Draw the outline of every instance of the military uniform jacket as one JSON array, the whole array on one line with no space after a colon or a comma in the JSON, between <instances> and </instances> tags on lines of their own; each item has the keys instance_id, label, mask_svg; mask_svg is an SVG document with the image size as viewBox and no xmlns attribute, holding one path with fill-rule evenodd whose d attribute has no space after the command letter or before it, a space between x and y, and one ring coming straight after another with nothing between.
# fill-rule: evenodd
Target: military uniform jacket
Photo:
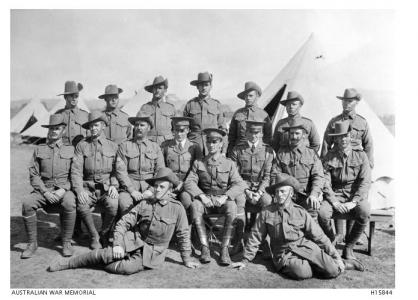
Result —
<instances>
[{"instance_id":1,"label":"military uniform jacket","mask_svg":"<svg viewBox=\"0 0 418 300\"><path fill-rule=\"evenodd\" d=\"M165 161L165 165L169 168L183 181L186 177L190 170L194 161L201 158L202 154L199 145L190 141L186 139L183 150L180 150L179 146L175 139L173 139L163 142L161 146L163 154Z\"/></svg>"},{"instance_id":2,"label":"military uniform jacket","mask_svg":"<svg viewBox=\"0 0 418 300\"><path fill-rule=\"evenodd\" d=\"M118 187L118 183L115 175L117 168L121 168L121 162L116 160L117 145L105 137L103 133L95 141L90 137L87 138L79 143L76 147L71 173L71 177L74 190L78 195L83 190L83 186L91 190L94 189L98 189L98 186L102 186L104 191L108 190L109 186L113 186Z\"/></svg>"},{"instance_id":3,"label":"military uniform jacket","mask_svg":"<svg viewBox=\"0 0 418 300\"><path fill-rule=\"evenodd\" d=\"M239 174L235 163L231 160L222 155L219 155L216 161L211 157L206 157L202 160L197 160L194 162L191 170L185 181L184 186L185 191L191 194L193 198L194 198L201 194L214 195L214 196L223 195L227 195L230 200L235 200L236 197L244 192L248 187Z\"/></svg>"},{"instance_id":4,"label":"military uniform jacket","mask_svg":"<svg viewBox=\"0 0 418 300\"><path fill-rule=\"evenodd\" d=\"M329 133L333 133L335 127L335 123L344 120L349 120L352 129L350 135L351 135L353 148L361 146L367 155L369 160L370 167L373 168L374 163L373 148L373 143L371 134L369 128L368 124L365 118L355 112L351 112L349 115L341 114L331 119L327 126L324 136L323 143L321 151L321 158L324 158L328 151L333 147L334 143L333 137L328 135Z\"/></svg>"},{"instance_id":5,"label":"military uniform jacket","mask_svg":"<svg viewBox=\"0 0 418 300\"><path fill-rule=\"evenodd\" d=\"M88 121L88 112L82 109L76 107L73 109L68 109L64 108L59 110L54 114L60 114L63 116L64 120L67 125L64 132L63 137L63 142L66 144L72 144L75 146L84 137L86 137L87 133L86 129L82 128L82 125Z\"/></svg>"},{"instance_id":6,"label":"military uniform jacket","mask_svg":"<svg viewBox=\"0 0 418 300\"><path fill-rule=\"evenodd\" d=\"M108 111L104 110L103 112L106 116L109 124L105 128L104 132L106 137L110 140L114 142L119 145L121 143L129 139L131 135L131 125L128 121L129 115L117 108L112 111Z\"/></svg>"},{"instance_id":7,"label":"military uniform jacket","mask_svg":"<svg viewBox=\"0 0 418 300\"><path fill-rule=\"evenodd\" d=\"M71 189L70 176L70 172L72 161L74 154L74 147L70 145L64 145L61 139L59 141L53 144L48 144L37 146L34 151L29 167L30 182L35 191L42 193L56 189L60 189L61 188L67 191Z\"/></svg>"},{"instance_id":8,"label":"military uniform jacket","mask_svg":"<svg viewBox=\"0 0 418 300\"><path fill-rule=\"evenodd\" d=\"M123 247L126 252L131 252L143 247L143 266L150 268L156 268L164 262L169 244L174 232L176 233L180 252L182 258L185 263L190 260L191 248L187 218L186 213L181 203L167 196L165 199L152 203L147 200L143 200L139 203L119 220L116 225L114 231L114 240L113 245Z\"/></svg>"},{"instance_id":9,"label":"military uniform jacket","mask_svg":"<svg viewBox=\"0 0 418 300\"><path fill-rule=\"evenodd\" d=\"M159 168L165 167L163 155L160 147L154 142L147 139L144 140L132 140L126 141L119 145L117 155L124 163L121 168L117 170L117 177L121 184L122 188L131 193L136 190L143 192L149 188L149 185L144 181L155 176Z\"/></svg>"},{"instance_id":10,"label":"military uniform jacket","mask_svg":"<svg viewBox=\"0 0 418 300\"><path fill-rule=\"evenodd\" d=\"M298 180L301 185L301 191L307 196L312 195L319 197L322 193L322 189L324 185L324 177L322 165L317 153L313 149L308 147L302 142L297 147L291 148L288 146L280 149L277 154L277 161L273 168L272 180L277 179L273 174L281 173L285 173L294 177Z\"/></svg>"},{"instance_id":11,"label":"military uniform jacket","mask_svg":"<svg viewBox=\"0 0 418 300\"><path fill-rule=\"evenodd\" d=\"M357 149L352 149L347 153L342 153L335 148L328 152L323 161L325 179L327 183L327 187L331 186L332 189L326 189L326 199L331 203L338 200L342 202L351 201L355 201L359 202L367 199L371 183L371 172L367 156L364 151Z\"/></svg>"},{"instance_id":12,"label":"military uniform jacket","mask_svg":"<svg viewBox=\"0 0 418 300\"><path fill-rule=\"evenodd\" d=\"M270 185L270 176L275 155L273 149L269 145L265 144L260 141L253 152L248 142L243 142L241 143L233 149L230 157L236 164L238 168L238 171L241 176L246 182L252 191L260 191L265 192L265 188Z\"/></svg>"},{"instance_id":13,"label":"military uniform jacket","mask_svg":"<svg viewBox=\"0 0 418 300\"><path fill-rule=\"evenodd\" d=\"M314 242L316 244L329 255L335 259L340 259L338 252L316 222L312 218L306 210L300 206L295 204L291 201L288 201L284 208L279 208L278 204L272 204L261 211L257 216L256 221L251 231L247 242L245 245L243 258L250 261L253 260L257 252L259 244L264 240L267 234L269 235L274 264L280 269L284 264L286 258L290 252L311 261L314 256L315 249Z\"/></svg>"},{"instance_id":14,"label":"military uniform jacket","mask_svg":"<svg viewBox=\"0 0 418 300\"><path fill-rule=\"evenodd\" d=\"M228 154L236 146L240 143L247 141L245 133L246 133L246 120L257 121L265 121L263 129L263 140L265 144L270 144L271 140L272 130L272 124L270 119L267 113L262 109L256 106L252 106L250 107L244 107L237 110L234 114L231 121L229 129L228 140L228 148L229 146Z\"/></svg>"},{"instance_id":15,"label":"military uniform jacket","mask_svg":"<svg viewBox=\"0 0 418 300\"><path fill-rule=\"evenodd\" d=\"M151 101L143 105L140 110L143 116L151 116L154 123L154 128L148 133L149 137L154 136L163 136L167 139L172 138L171 125L171 117L174 117L176 115L176 111L175 107L172 103L161 101Z\"/></svg>"},{"instance_id":16,"label":"military uniform jacket","mask_svg":"<svg viewBox=\"0 0 418 300\"><path fill-rule=\"evenodd\" d=\"M302 122L308 130L307 137L306 145L312 148L317 152L319 151L320 143L320 137L314 124L312 120L301 116L299 113L294 116L289 116L283 119L279 120L275 128L273 136L272 144L273 150L278 151L281 147L285 147L289 145L289 132L283 131L283 127L288 127L295 120L302 120Z\"/></svg>"},{"instance_id":17,"label":"military uniform jacket","mask_svg":"<svg viewBox=\"0 0 418 300\"><path fill-rule=\"evenodd\" d=\"M191 134L201 134L202 129L211 128L215 128L226 129L225 123L224 114L221 107L221 103L217 100L210 97L201 100L197 96L187 102L186 106L185 106L183 115L186 117L191 117L195 121L190 125Z\"/></svg>"}]
</instances>

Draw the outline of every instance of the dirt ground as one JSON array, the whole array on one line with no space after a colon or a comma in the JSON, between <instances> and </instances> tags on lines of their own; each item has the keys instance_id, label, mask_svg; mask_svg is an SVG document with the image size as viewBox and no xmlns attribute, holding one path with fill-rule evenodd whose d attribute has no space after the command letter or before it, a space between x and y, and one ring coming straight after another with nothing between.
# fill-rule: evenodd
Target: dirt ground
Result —
<instances>
[{"instance_id":1,"label":"dirt ground","mask_svg":"<svg viewBox=\"0 0 418 300\"><path fill-rule=\"evenodd\" d=\"M10 245L10 288L395 288L395 230L387 225L377 223L373 246L373 257L368 256L365 252L367 246L366 237L363 237L364 245L357 246L357 256L366 266L365 272L348 271L337 278L331 280L311 279L303 281L296 281L285 278L276 273L271 262L266 262L258 257L245 269L240 271L227 267L219 266L215 260L211 263L194 270L187 269L182 265L180 255L176 250L171 249L165 262L160 269L147 271L127 276L110 274L100 269L81 269L50 273L45 270L50 262L60 256L60 244L54 241L55 237L59 235L59 220L58 215L47 215L41 211L38 212L38 238L39 248L35 257L27 260L20 259L20 255L26 244L26 235L21 217L21 204L23 199L28 196L31 190L27 168L33 147L25 145L12 145L11 150L11 157L10 174L11 178ZM75 244L76 253L82 253L88 251L86 240L80 244ZM218 257L216 252L213 257Z\"/></svg>"}]
</instances>

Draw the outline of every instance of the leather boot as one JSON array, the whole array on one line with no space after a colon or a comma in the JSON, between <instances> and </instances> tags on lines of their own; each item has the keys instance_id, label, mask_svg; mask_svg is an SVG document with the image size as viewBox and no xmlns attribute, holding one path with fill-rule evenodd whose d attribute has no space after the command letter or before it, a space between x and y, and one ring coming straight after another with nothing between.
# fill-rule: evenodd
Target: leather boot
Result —
<instances>
[{"instance_id":1,"label":"leather boot","mask_svg":"<svg viewBox=\"0 0 418 300\"><path fill-rule=\"evenodd\" d=\"M71 244L71 240L73 233L76 220L76 211L72 211L74 212L64 212L60 214L61 218L61 231L63 246L63 256L68 257L73 255L74 254L74 250Z\"/></svg>"},{"instance_id":2,"label":"leather boot","mask_svg":"<svg viewBox=\"0 0 418 300\"><path fill-rule=\"evenodd\" d=\"M37 217L36 213L31 216L27 217L23 217L24 222L26 231L28 236L28 242L27 247L23 252L20 257L23 259L31 258L35 253L38 247L37 242Z\"/></svg>"},{"instance_id":3,"label":"leather boot","mask_svg":"<svg viewBox=\"0 0 418 300\"><path fill-rule=\"evenodd\" d=\"M358 260L356 259L347 259L349 260L344 259L343 261L345 265L345 270L353 270L362 271L362 273L365 269L364 265Z\"/></svg>"},{"instance_id":4,"label":"leather boot","mask_svg":"<svg viewBox=\"0 0 418 300\"><path fill-rule=\"evenodd\" d=\"M102 214L102 229L100 233L100 240L103 247L107 247L109 245L111 237L111 233L114 223L115 217L116 219L117 209L116 211L112 211L107 209L107 211L106 212Z\"/></svg>"},{"instance_id":5,"label":"leather boot","mask_svg":"<svg viewBox=\"0 0 418 300\"><path fill-rule=\"evenodd\" d=\"M79 239L83 238L84 235L82 227L82 218L79 212L77 212L76 215L76 219L74 228L73 235L72 237L75 239Z\"/></svg>"},{"instance_id":6,"label":"leather boot","mask_svg":"<svg viewBox=\"0 0 418 300\"><path fill-rule=\"evenodd\" d=\"M327 219L318 218L318 222L321 228L326 235L330 240L333 244L335 242L336 238L332 225L332 223L331 219L327 220Z\"/></svg>"},{"instance_id":7,"label":"leather boot","mask_svg":"<svg viewBox=\"0 0 418 300\"><path fill-rule=\"evenodd\" d=\"M201 252L200 261L202 263L208 263L211 261L210 254L209 246L207 237L206 230L203 219L203 215L199 217L194 220L195 226L202 248Z\"/></svg>"},{"instance_id":8,"label":"leather boot","mask_svg":"<svg viewBox=\"0 0 418 300\"><path fill-rule=\"evenodd\" d=\"M112 254L112 248L109 247L104 249L96 249L87 253L86 253L69 258L60 258L52 263L49 267L47 271L53 272L68 269L72 269L96 265L104 263L104 264L108 264L113 261Z\"/></svg>"},{"instance_id":9,"label":"leather boot","mask_svg":"<svg viewBox=\"0 0 418 300\"><path fill-rule=\"evenodd\" d=\"M356 243L360 238L366 226L361 224L356 221L353 226L346 240L346 245L343 251L343 255L342 255L344 259L356 259L355 255L354 257L353 249Z\"/></svg>"},{"instance_id":10,"label":"leather boot","mask_svg":"<svg viewBox=\"0 0 418 300\"><path fill-rule=\"evenodd\" d=\"M224 266L227 266L231 264L231 261L228 248L230 243L233 226L233 220L231 216L227 215L226 215L225 219L224 228L222 239L221 250L220 264Z\"/></svg>"},{"instance_id":11,"label":"leather boot","mask_svg":"<svg viewBox=\"0 0 418 300\"><path fill-rule=\"evenodd\" d=\"M244 225L244 220L238 219L237 218L235 229L237 240L233 248L230 253L231 255L235 255L243 251L243 239L245 224Z\"/></svg>"},{"instance_id":12,"label":"leather boot","mask_svg":"<svg viewBox=\"0 0 418 300\"><path fill-rule=\"evenodd\" d=\"M222 247L221 251L220 264L220 265L225 266L229 266L231 263L231 259L230 259L228 247Z\"/></svg>"},{"instance_id":13,"label":"leather boot","mask_svg":"<svg viewBox=\"0 0 418 300\"><path fill-rule=\"evenodd\" d=\"M90 235L91 240L90 245L90 249L98 249L102 248L102 247L99 240L100 238L95 226L92 214L91 214L90 210L86 210L84 211L80 211L80 215L85 224Z\"/></svg>"}]
</instances>

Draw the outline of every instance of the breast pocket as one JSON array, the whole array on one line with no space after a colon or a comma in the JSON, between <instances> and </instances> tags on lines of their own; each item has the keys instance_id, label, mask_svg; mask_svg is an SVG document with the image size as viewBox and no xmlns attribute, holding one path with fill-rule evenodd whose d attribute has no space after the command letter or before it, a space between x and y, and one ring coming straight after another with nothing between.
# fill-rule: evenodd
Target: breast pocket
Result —
<instances>
[{"instance_id":1,"label":"breast pocket","mask_svg":"<svg viewBox=\"0 0 418 300\"><path fill-rule=\"evenodd\" d=\"M68 171L70 170L71 162L72 159L74 155L74 153L73 149L65 149L60 152L60 161L62 170Z\"/></svg>"},{"instance_id":2,"label":"breast pocket","mask_svg":"<svg viewBox=\"0 0 418 300\"><path fill-rule=\"evenodd\" d=\"M102 162L103 173L109 173L111 172L113 168L113 164L115 157L116 153L111 151L103 151Z\"/></svg>"},{"instance_id":3,"label":"breast pocket","mask_svg":"<svg viewBox=\"0 0 418 300\"><path fill-rule=\"evenodd\" d=\"M40 152L37 154L38 162L39 160L40 175L43 177L49 177L53 174L49 174L51 173L52 161L52 153L48 152Z\"/></svg>"},{"instance_id":4,"label":"breast pocket","mask_svg":"<svg viewBox=\"0 0 418 300\"><path fill-rule=\"evenodd\" d=\"M157 156L157 153L153 152L146 152L144 155L144 159L142 165L141 163L141 168L143 165L143 171L146 172L152 172L156 171L155 168Z\"/></svg>"},{"instance_id":5,"label":"breast pocket","mask_svg":"<svg viewBox=\"0 0 418 300\"><path fill-rule=\"evenodd\" d=\"M204 122L206 126L215 126L217 129L217 118L220 113L220 111L215 107L209 106L207 109L207 115Z\"/></svg>"},{"instance_id":6,"label":"breast pocket","mask_svg":"<svg viewBox=\"0 0 418 300\"><path fill-rule=\"evenodd\" d=\"M192 157L190 152L184 152L180 157L180 164L181 162L180 168L184 173L189 171L189 170L191 167Z\"/></svg>"},{"instance_id":7,"label":"breast pocket","mask_svg":"<svg viewBox=\"0 0 418 300\"><path fill-rule=\"evenodd\" d=\"M154 237L156 237L163 242L168 242L174 231L175 226L176 222L176 219L172 217L160 216L162 217L157 217L157 219L151 224L151 228L153 236Z\"/></svg>"},{"instance_id":8,"label":"breast pocket","mask_svg":"<svg viewBox=\"0 0 418 300\"><path fill-rule=\"evenodd\" d=\"M285 230L286 238L288 241L294 241L299 239L301 235L301 231L304 225L302 220L289 219L288 221L287 219L287 226L285 226Z\"/></svg>"},{"instance_id":9,"label":"breast pocket","mask_svg":"<svg viewBox=\"0 0 418 300\"><path fill-rule=\"evenodd\" d=\"M240 157L239 160L240 173L249 173L251 170L251 158L246 156L242 157Z\"/></svg>"},{"instance_id":10,"label":"breast pocket","mask_svg":"<svg viewBox=\"0 0 418 300\"><path fill-rule=\"evenodd\" d=\"M314 161L312 158L308 157L302 157L300 161L300 164L298 168L298 173L302 176L306 178L310 176L310 172L313 167L314 163Z\"/></svg>"},{"instance_id":11,"label":"breast pocket","mask_svg":"<svg viewBox=\"0 0 418 300\"><path fill-rule=\"evenodd\" d=\"M230 170L225 167L222 166L217 169L217 182L221 183L222 184L222 188L227 188L229 182L229 178Z\"/></svg>"},{"instance_id":12,"label":"breast pocket","mask_svg":"<svg viewBox=\"0 0 418 300\"><path fill-rule=\"evenodd\" d=\"M131 151L133 152L128 152L126 153L127 167L128 171L136 171L140 168L138 167L139 159L139 152Z\"/></svg>"}]
</instances>

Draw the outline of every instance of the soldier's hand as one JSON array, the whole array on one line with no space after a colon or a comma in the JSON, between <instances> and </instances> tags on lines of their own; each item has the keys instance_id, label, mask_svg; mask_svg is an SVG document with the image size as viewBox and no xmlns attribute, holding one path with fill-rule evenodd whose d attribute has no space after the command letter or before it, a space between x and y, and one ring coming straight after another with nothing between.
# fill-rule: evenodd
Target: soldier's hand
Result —
<instances>
[{"instance_id":1,"label":"soldier's hand","mask_svg":"<svg viewBox=\"0 0 418 300\"><path fill-rule=\"evenodd\" d=\"M146 190L142 195L143 199L149 199L153 197L153 192L149 190Z\"/></svg>"},{"instance_id":2,"label":"soldier's hand","mask_svg":"<svg viewBox=\"0 0 418 300\"><path fill-rule=\"evenodd\" d=\"M54 190L54 194L59 198L57 199L62 199L66 191L63 189L61 188L55 191Z\"/></svg>"},{"instance_id":3,"label":"soldier's hand","mask_svg":"<svg viewBox=\"0 0 418 300\"><path fill-rule=\"evenodd\" d=\"M199 268L200 264L197 263L192 261L189 261L185 263L185 266L188 268L193 268L191 269L198 268Z\"/></svg>"},{"instance_id":4,"label":"soldier's hand","mask_svg":"<svg viewBox=\"0 0 418 300\"><path fill-rule=\"evenodd\" d=\"M342 259L341 258L337 260L336 261L336 262L342 274L343 271L344 273L345 267L345 265Z\"/></svg>"},{"instance_id":5,"label":"soldier's hand","mask_svg":"<svg viewBox=\"0 0 418 300\"><path fill-rule=\"evenodd\" d=\"M348 212L352 210L352 209L356 207L356 203L355 203L351 201L352 202L347 202L343 204L346 208L348 211Z\"/></svg>"},{"instance_id":6,"label":"soldier's hand","mask_svg":"<svg viewBox=\"0 0 418 300\"><path fill-rule=\"evenodd\" d=\"M113 249L113 258L118 260L123 258L125 253L124 254L124 249L120 246L114 246Z\"/></svg>"},{"instance_id":7,"label":"soldier's hand","mask_svg":"<svg viewBox=\"0 0 418 300\"><path fill-rule=\"evenodd\" d=\"M130 194L134 200L138 202L139 201L143 198L143 194L138 191L135 190Z\"/></svg>"},{"instance_id":8,"label":"soldier's hand","mask_svg":"<svg viewBox=\"0 0 418 300\"><path fill-rule=\"evenodd\" d=\"M254 194L251 190L247 189L246 188L245 193L247 197L247 199L252 199L253 198L253 194Z\"/></svg>"},{"instance_id":9,"label":"soldier's hand","mask_svg":"<svg viewBox=\"0 0 418 300\"><path fill-rule=\"evenodd\" d=\"M204 205L204 206L208 208L213 207L213 203L212 202L205 194L201 194L200 197L201 200Z\"/></svg>"},{"instance_id":10,"label":"soldier's hand","mask_svg":"<svg viewBox=\"0 0 418 300\"><path fill-rule=\"evenodd\" d=\"M58 203L59 200L57 196L51 192L50 193L49 191L44 193L44 196L50 204Z\"/></svg>"},{"instance_id":11,"label":"soldier's hand","mask_svg":"<svg viewBox=\"0 0 418 300\"><path fill-rule=\"evenodd\" d=\"M311 209L318 210L320 206L320 202L318 198L316 196L312 195L310 195L307 199L307 203Z\"/></svg>"},{"instance_id":12,"label":"soldier's hand","mask_svg":"<svg viewBox=\"0 0 418 300\"><path fill-rule=\"evenodd\" d=\"M257 204L259 201L261 197L262 196L258 193L253 193L253 197L252 198L253 204Z\"/></svg>"},{"instance_id":13,"label":"soldier's hand","mask_svg":"<svg viewBox=\"0 0 418 300\"><path fill-rule=\"evenodd\" d=\"M236 263L232 263L232 268L237 268L235 269L241 270L245 268L246 266L246 264L242 262L234 262Z\"/></svg>"},{"instance_id":14,"label":"soldier's hand","mask_svg":"<svg viewBox=\"0 0 418 300\"><path fill-rule=\"evenodd\" d=\"M80 204L86 204L88 203L89 193L88 195L87 191L84 190L78 194L78 200Z\"/></svg>"},{"instance_id":15,"label":"soldier's hand","mask_svg":"<svg viewBox=\"0 0 418 300\"><path fill-rule=\"evenodd\" d=\"M110 186L108 191L108 195L112 198L118 198L119 195L117 190L116 187L112 186Z\"/></svg>"},{"instance_id":16,"label":"soldier's hand","mask_svg":"<svg viewBox=\"0 0 418 300\"><path fill-rule=\"evenodd\" d=\"M227 201L228 197L227 195L221 195L223 196L217 197L217 204L216 206L220 207Z\"/></svg>"},{"instance_id":17,"label":"soldier's hand","mask_svg":"<svg viewBox=\"0 0 418 300\"><path fill-rule=\"evenodd\" d=\"M345 207L341 202L337 201L336 201L332 203L333 208L339 212L339 213L344 214L347 212Z\"/></svg>"}]
</instances>

